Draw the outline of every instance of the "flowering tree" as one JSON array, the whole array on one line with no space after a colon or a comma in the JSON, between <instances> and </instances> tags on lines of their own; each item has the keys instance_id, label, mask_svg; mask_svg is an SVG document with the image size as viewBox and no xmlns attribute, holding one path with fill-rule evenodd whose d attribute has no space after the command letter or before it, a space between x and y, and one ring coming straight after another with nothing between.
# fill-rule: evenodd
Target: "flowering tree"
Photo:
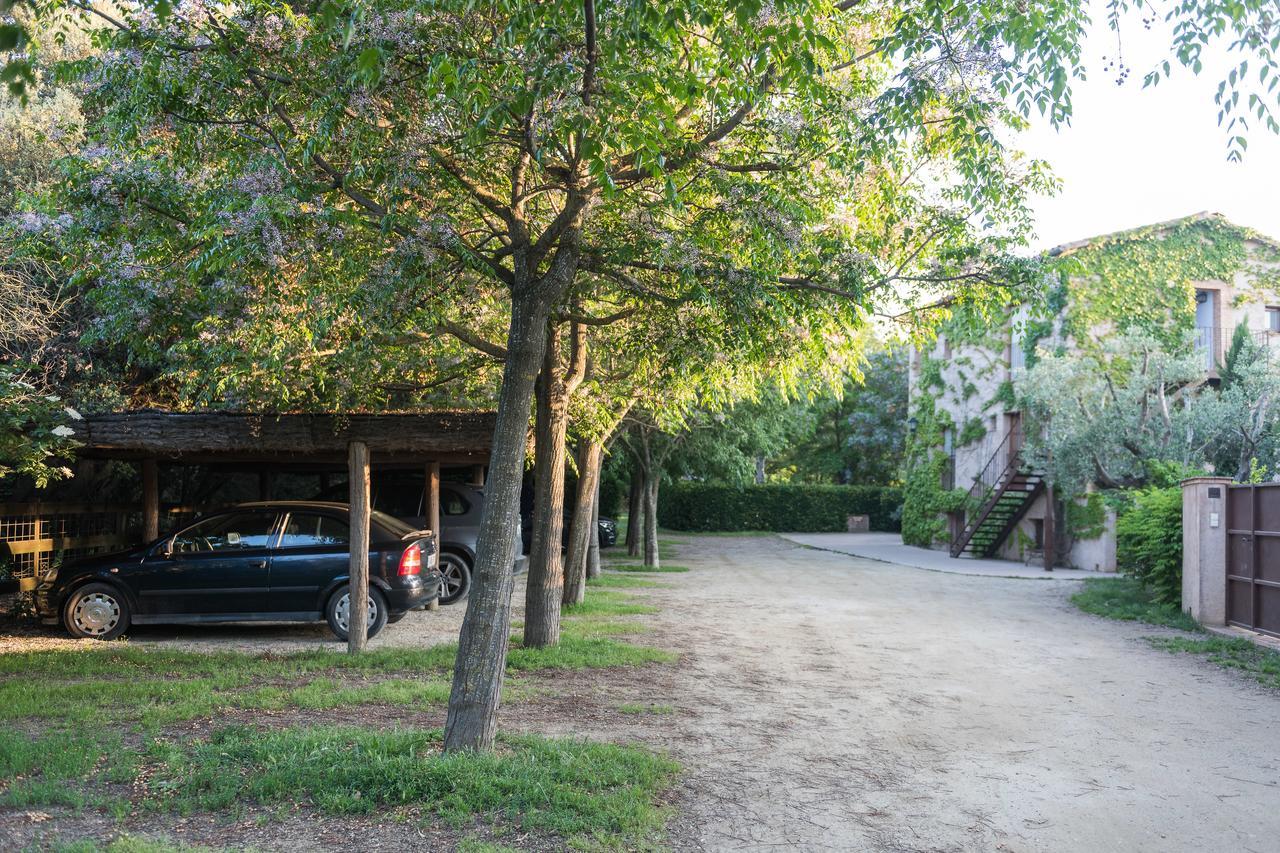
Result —
<instances>
[{"instance_id":1,"label":"flowering tree","mask_svg":"<svg viewBox=\"0 0 1280 853\"><path fill-rule=\"evenodd\" d=\"M470 394L498 384L498 411L484 521L445 733L446 749L490 747L504 668L520 475L531 400L552 317L602 288L679 312L713 313L722 351L767 369L782 340L816 351L838 343L876 311L892 313L917 299L941 305L1003 282L998 254L1025 231L1027 192L1044 187L1044 173L1003 147L998 130L1036 109L1064 121L1085 17L1077 3L812 0L651 3L398 1L303 8L262 0L222 5L193 0L92 12L108 30L105 60L84 64L96 146L69 165L69 204L83 212L59 237L99 317L86 342L128 346L130 361L166 374L184 399L379 402L395 392L368 378L409 370L419 391L451 376ZM1259 3L1182 5L1177 19L1217 20L1227 29L1261 28ZM6 24L0 48L22 46L23 29ZM500 357L501 377L467 368ZM22 82L22 58L6 66L9 79Z\"/></svg>"}]
</instances>

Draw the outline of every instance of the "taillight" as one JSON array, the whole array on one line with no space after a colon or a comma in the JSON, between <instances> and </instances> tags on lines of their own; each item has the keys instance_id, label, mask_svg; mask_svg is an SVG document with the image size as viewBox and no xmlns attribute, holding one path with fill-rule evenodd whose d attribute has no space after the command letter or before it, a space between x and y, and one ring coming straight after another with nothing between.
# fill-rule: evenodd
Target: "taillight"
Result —
<instances>
[{"instance_id":1,"label":"taillight","mask_svg":"<svg viewBox=\"0 0 1280 853\"><path fill-rule=\"evenodd\" d=\"M399 576L418 575L421 571L422 561L420 545L414 543L405 549L402 555L399 566Z\"/></svg>"}]
</instances>

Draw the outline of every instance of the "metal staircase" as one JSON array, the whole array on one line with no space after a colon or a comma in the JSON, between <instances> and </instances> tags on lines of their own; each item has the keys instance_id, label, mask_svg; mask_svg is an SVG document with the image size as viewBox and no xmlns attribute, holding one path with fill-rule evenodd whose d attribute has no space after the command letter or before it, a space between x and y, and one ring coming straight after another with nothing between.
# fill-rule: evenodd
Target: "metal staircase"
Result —
<instances>
[{"instance_id":1,"label":"metal staircase","mask_svg":"<svg viewBox=\"0 0 1280 853\"><path fill-rule=\"evenodd\" d=\"M995 451L969 490L970 504L977 504L980 508L966 519L966 526L950 545L951 557L958 557L964 554L980 557L990 557L994 555L1038 496L1045 491L1043 474L1025 466L1021 453L1021 430L1011 430Z\"/></svg>"}]
</instances>

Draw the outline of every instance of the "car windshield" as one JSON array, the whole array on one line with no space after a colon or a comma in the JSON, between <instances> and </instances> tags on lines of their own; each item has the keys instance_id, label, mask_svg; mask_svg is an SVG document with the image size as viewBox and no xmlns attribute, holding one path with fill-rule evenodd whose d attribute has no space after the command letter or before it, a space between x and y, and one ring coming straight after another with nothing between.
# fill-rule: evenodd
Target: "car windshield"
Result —
<instances>
[{"instance_id":1,"label":"car windshield","mask_svg":"<svg viewBox=\"0 0 1280 853\"><path fill-rule=\"evenodd\" d=\"M177 553L193 553L215 551L232 551L269 547L278 514L273 511L250 511L217 516L202 521L176 534L172 541L172 550Z\"/></svg>"}]
</instances>

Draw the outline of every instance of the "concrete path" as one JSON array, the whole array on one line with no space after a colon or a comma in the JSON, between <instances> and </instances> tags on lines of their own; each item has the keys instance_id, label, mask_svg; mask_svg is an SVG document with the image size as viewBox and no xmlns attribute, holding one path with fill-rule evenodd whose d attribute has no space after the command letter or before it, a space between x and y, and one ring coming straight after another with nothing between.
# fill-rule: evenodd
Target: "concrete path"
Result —
<instances>
[{"instance_id":1,"label":"concrete path","mask_svg":"<svg viewBox=\"0 0 1280 853\"><path fill-rule=\"evenodd\" d=\"M677 851L871 851L875 853L1199 853L1203 851L1277 851L1280 839L1280 696L1200 658L1156 649L1143 638L1167 631L1085 615L1068 602L1078 583L1040 583L916 571L792 544L773 537L675 537L672 562L691 566L689 573L662 575L663 588L637 590L660 607L650 639L683 653L671 682L656 678L641 698L675 708L646 738L684 765L672 840Z\"/></svg>"},{"instance_id":2,"label":"concrete path","mask_svg":"<svg viewBox=\"0 0 1280 853\"><path fill-rule=\"evenodd\" d=\"M781 534L784 539L803 546L932 571L969 575L1047 580L1067 580L1091 577L1113 577L1106 573L1059 568L1047 573L1041 565L991 559L953 558L945 551L936 551L903 544L901 536L895 533L830 533L800 534Z\"/></svg>"}]
</instances>

